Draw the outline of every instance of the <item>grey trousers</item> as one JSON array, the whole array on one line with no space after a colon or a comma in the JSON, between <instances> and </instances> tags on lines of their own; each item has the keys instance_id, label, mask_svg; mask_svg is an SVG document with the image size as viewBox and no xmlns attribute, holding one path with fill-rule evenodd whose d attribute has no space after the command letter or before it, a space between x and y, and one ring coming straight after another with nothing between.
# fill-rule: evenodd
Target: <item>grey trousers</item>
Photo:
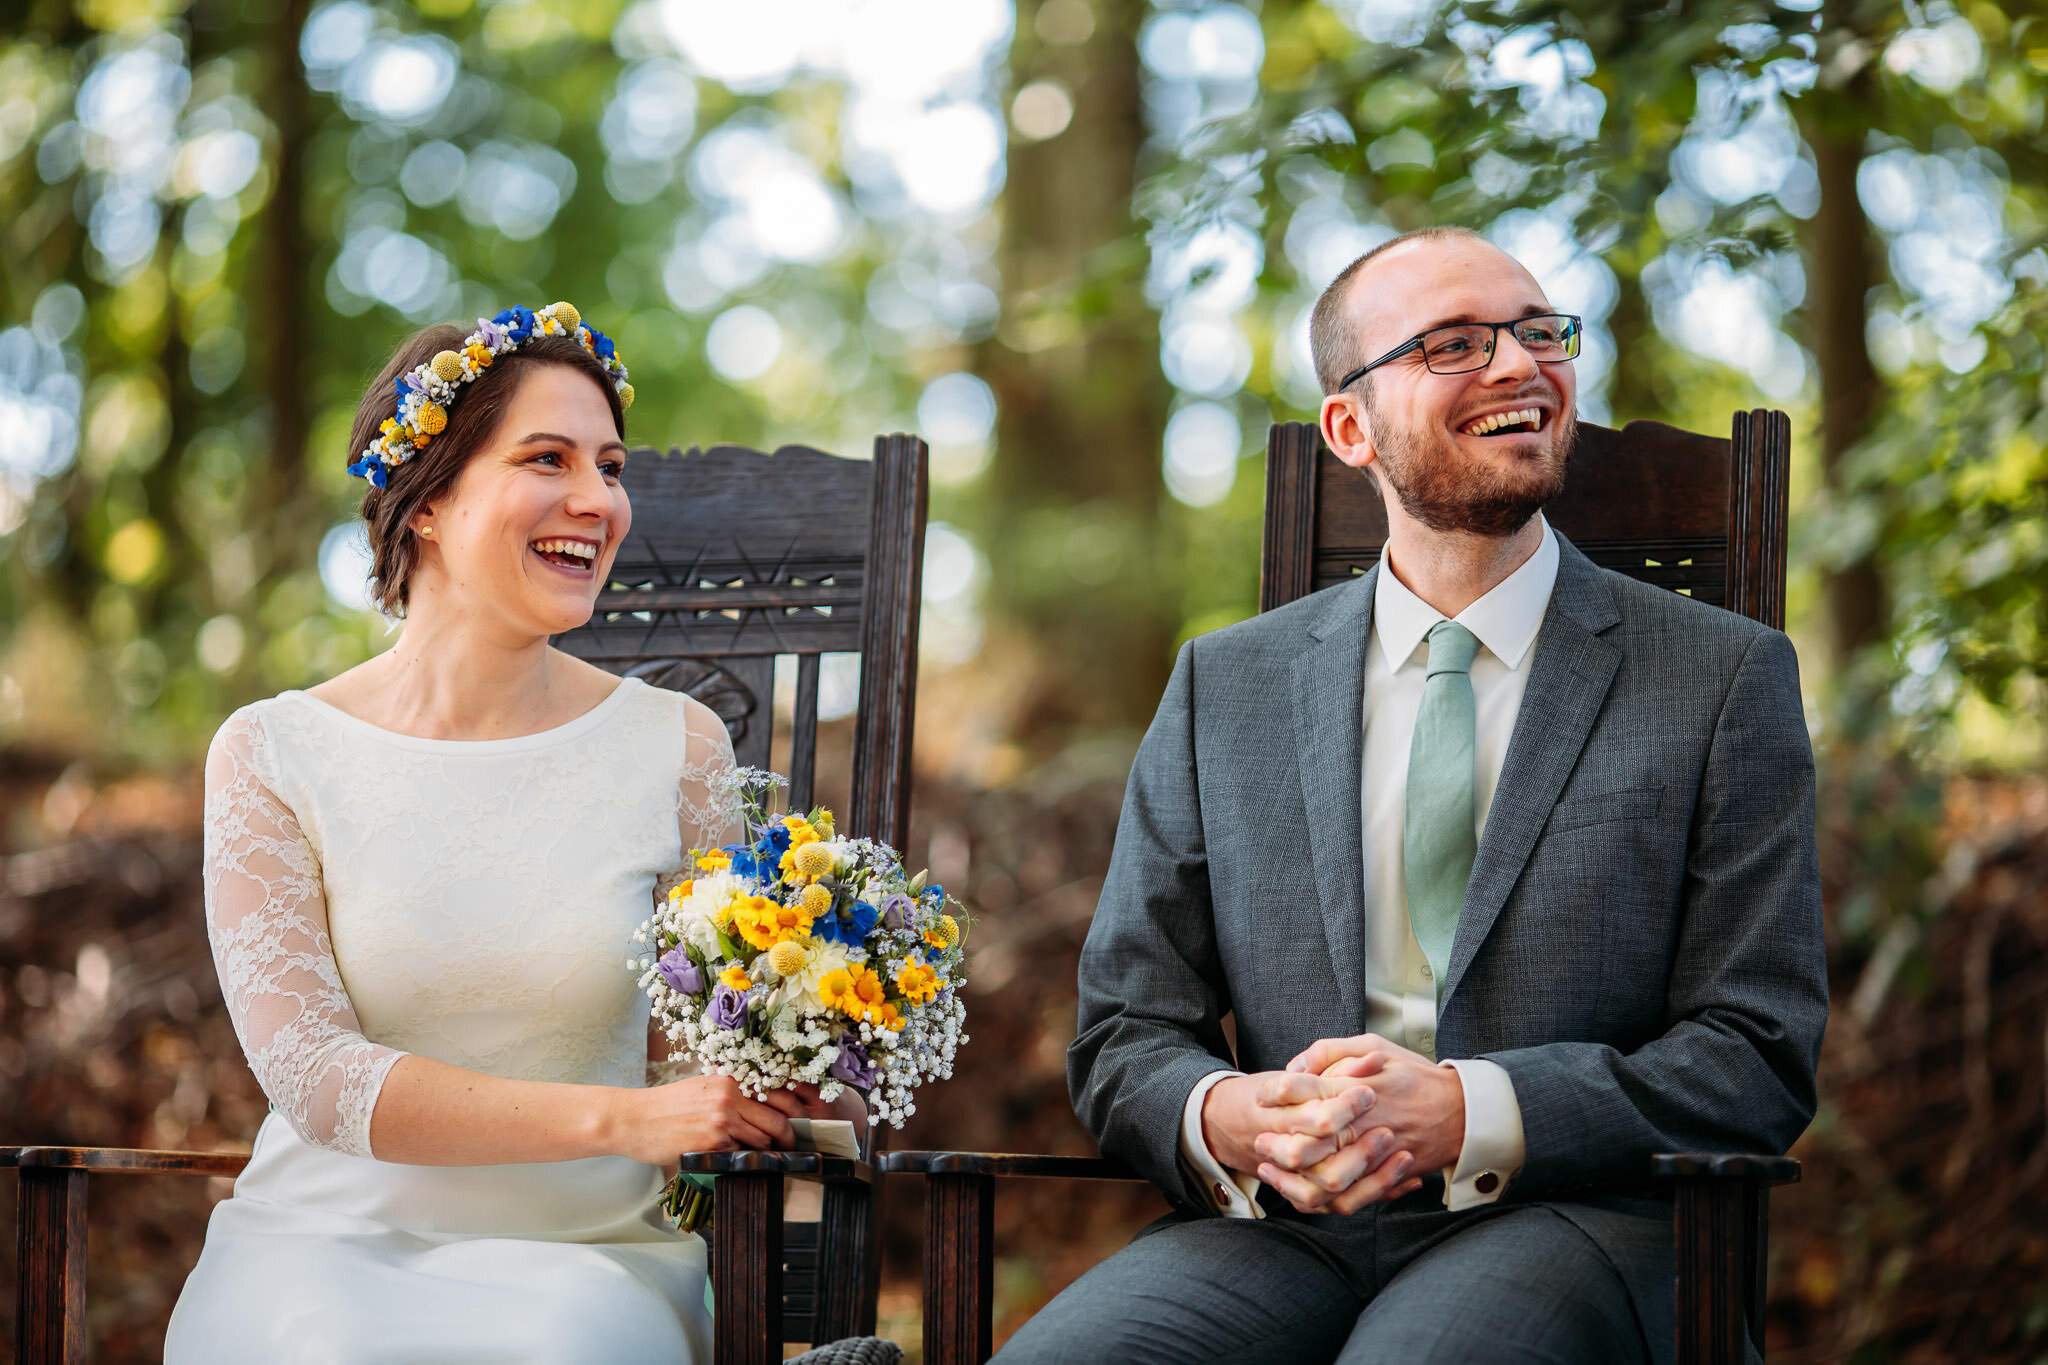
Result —
<instances>
[{"instance_id":1,"label":"grey trousers","mask_svg":"<svg viewBox=\"0 0 2048 1365\"><path fill-rule=\"evenodd\" d=\"M1483 1365L1487 1362L1644 1362L1650 1356L1623 1280L1596 1244L1571 1221L1543 1205L1520 1205L1477 1219L1381 1222L1372 1255L1339 1254L1332 1241L1301 1222L1273 1218L1257 1221L1171 1215L1147 1227L1125 1249L1085 1274L1018 1331L994 1358L1002 1365L1102 1362L1312 1365L1316 1362Z\"/></svg>"}]
</instances>

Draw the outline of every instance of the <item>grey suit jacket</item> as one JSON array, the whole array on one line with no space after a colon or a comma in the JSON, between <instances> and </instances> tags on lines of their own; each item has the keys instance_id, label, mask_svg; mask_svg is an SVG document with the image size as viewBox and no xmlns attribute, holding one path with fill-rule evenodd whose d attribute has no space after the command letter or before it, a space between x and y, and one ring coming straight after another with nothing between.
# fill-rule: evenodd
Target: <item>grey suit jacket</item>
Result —
<instances>
[{"instance_id":1,"label":"grey suit jacket","mask_svg":"<svg viewBox=\"0 0 2048 1365\"><path fill-rule=\"evenodd\" d=\"M1598 567L1562 539L1558 575L1460 918L1438 1017L1439 1056L1492 1058L1509 1072L1522 1113L1527 1162L1508 1199L1552 1201L1596 1238L1639 1293L1665 1301L1648 1316L1669 1322L1669 1225L1641 1227L1650 1155L1663 1150L1784 1151L1810 1121L1826 1002L1812 770L1794 654L1784 634ZM1212 1212L1177 1160L1182 1108L1195 1082L1217 1068L1276 1069L1315 1040L1363 1032L1365 928L1360 804L1364 664L1377 571L1184 645L1130 777L1111 866L1081 961L1079 1031L1068 1058L1075 1110L1107 1153L1128 1161L1187 1213ZM1347 1243L1383 1212L1305 1220ZM1235 1014L1235 1058L1221 1024Z\"/></svg>"}]
</instances>

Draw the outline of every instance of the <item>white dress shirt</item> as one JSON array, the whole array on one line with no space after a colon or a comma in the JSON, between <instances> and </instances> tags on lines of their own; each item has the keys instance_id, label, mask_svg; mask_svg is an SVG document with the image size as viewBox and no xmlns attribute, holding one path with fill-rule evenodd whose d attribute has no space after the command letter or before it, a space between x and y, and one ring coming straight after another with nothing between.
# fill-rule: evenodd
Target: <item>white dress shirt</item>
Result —
<instances>
[{"instance_id":1,"label":"white dress shirt","mask_svg":"<svg viewBox=\"0 0 2048 1365\"><path fill-rule=\"evenodd\" d=\"M1427 633L1444 616L1411 592L1385 560L1375 586L1373 628L1365 659L1361 808L1366 918L1365 990L1368 1029L1434 1060L1437 1010L1436 983L1409 921L1403 861L1406 775L1426 675ZM1554 534L1540 516L1543 538L1530 559L1454 618L1480 641L1470 671L1476 706L1475 835L1483 832L1528 681L1535 641L1555 583L1560 554ZM1465 1130L1459 1160L1446 1175L1444 1203L1453 1210L1498 1201L1523 1163L1525 1142L1519 1106L1506 1069L1483 1059L1453 1059L1464 1092ZM1224 1069L1197 1083L1184 1106L1181 1152L1225 1216L1264 1217L1254 1198L1260 1183L1253 1175L1227 1170L1210 1154L1201 1127L1202 1104L1213 1085L1239 1072Z\"/></svg>"}]
</instances>

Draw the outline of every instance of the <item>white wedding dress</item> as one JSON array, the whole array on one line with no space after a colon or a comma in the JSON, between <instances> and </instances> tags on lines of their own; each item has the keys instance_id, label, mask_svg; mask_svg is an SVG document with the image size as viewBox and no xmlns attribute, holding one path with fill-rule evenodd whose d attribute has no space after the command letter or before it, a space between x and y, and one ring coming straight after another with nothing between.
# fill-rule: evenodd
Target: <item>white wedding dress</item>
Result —
<instances>
[{"instance_id":1,"label":"white wedding dress","mask_svg":"<svg viewBox=\"0 0 2048 1365\"><path fill-rule=\"evenodd\" d=\"M662 1172L627 1156L460 1168L379 1161L370 1143L372 1113L387 1072L407 1052L504 1078L633 1087L645 1084L648 1004L627 964L632 936L688 849L733 842L739 830L711 781L733 761L723 724L697 701L627 679L594 709L556 729L500 741L439 741L390 733L298 691L246 707L224 724L209 755L205 850L207 923L224 995L251 1066L272 1104L232 1196L214 1208L201 1256L175 1307L164 1350L171 1365L298 1362L491 1362L681 1362L710 1360L703 1241L674 1231L656 1206Z\"/></svg>"}]
</instances>

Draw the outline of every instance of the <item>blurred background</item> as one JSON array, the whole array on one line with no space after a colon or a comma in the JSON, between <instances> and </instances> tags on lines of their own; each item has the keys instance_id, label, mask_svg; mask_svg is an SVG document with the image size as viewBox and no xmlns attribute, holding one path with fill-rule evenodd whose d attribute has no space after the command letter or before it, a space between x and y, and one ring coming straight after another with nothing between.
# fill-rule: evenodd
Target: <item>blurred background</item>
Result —
<instances>
[{"instance_id":1,"label":"blurred background","mask_svg":"<svg viewBox=\"0 0 2048 1365\"><path fill-rule=\"evenodd\" d=\"M1127 767L1179 640L1254 612L1266 426L1314 413L1307 308L1349 259L1406 227L1467 223L1519 256L1590 332L1579 366L1584 415L1613 425L1644 416L1721 434L1736 407L1783 406L1794 417L1792 620L1823 777L1822 840L1835 1000L1803 1183L1774 1200L1769 1333L1776 1361L2048 1359L2048 375L2047 8L2037 2L1312 0L12 0L0 44L0 1141L185 1147L246 1146L264 1109L220 1006L198 904L199 761L214 725L241 703L332 675L389 643L366 601L346 431L362 387L406 332L426 323L568 298L618 340L638 389L628 439L654 445L802 443L858 456L880 431L916 430L933 448L911 856L981 912L965 1066L913 1119L908 1145L1089 1151L1065 1099L1075 957L1094 907ZM98 1360L149 1360L223 1181L96 1184L88 1312ZM997 1338L1151 1216L1152 1196L1039 1187L1004 1193ZM884 1330L916 1346L918 1193L904 1184L890 1207ZM826 667L827 716L852 711L855 676L843 658Z\"/></svg>"}]
</instances>

